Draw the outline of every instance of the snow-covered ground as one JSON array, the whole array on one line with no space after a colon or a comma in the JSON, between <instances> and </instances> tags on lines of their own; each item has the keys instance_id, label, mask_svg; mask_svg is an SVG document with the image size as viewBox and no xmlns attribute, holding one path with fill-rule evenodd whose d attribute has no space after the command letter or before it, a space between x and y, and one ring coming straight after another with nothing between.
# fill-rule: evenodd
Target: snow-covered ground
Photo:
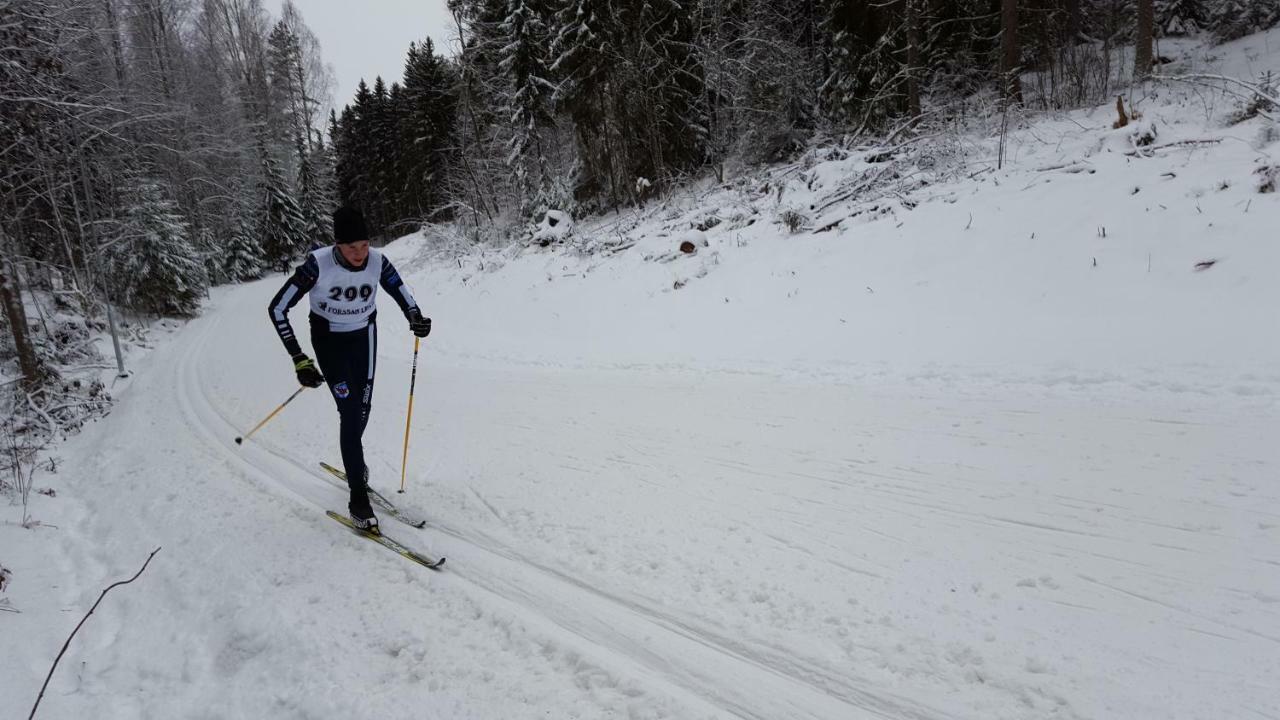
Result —
<instances>
[{"instance_id":1,"label":"snow-covered ground","mask_svg":"<svg viewBox=\"0 0 1280 720\"><path fill-rule=\"evenodd\" d=\"M206 312L141 361L112 415L56 449L59 469L36 477L59 494L34 498L35 531L16 526L17 508L0 508L0 562L13 572L0 622L0 694L25 714L61 642L107 583L131 575L155 546L164 547L138 582L114 590L73 643L39 710L44 718L823 718L1280 718L1280 360L1280 194L1258 194L1256 167L1280 161L1280 144L1259 144L1257 121L1224 129L1202 94L1171 84L1139 105L1162 145L1192 138L1216 143L1135 151L1109 106L1041 120L1016 132L1006 167L874 203L842 201L814 211L877 163L857 152L775 172L773 179L702 191L665 207L577 228L600 251L503 250L443 263L423 237L404 238L387 249L436 323L420 358L407 494L391 496L431 520L425 531L384 523L405 544L449 557L445 571L433 574L346 532L321 512L346 504L316 464L337 461L337 418L324 391L308 391L241 448L232 442L297 387L264 308L282 278L215 292ZM412 340L391 303L385 302L369 450L375 487L397 487ZM1197 67L1245 75L1280 66L1280 34L1272 32L1212 52L1184 50ZM791 235L775 218L786 207L807 215L806 229ZM678 254L681 239L706 240L695 256Z\"/></svg>"}]
</instances>

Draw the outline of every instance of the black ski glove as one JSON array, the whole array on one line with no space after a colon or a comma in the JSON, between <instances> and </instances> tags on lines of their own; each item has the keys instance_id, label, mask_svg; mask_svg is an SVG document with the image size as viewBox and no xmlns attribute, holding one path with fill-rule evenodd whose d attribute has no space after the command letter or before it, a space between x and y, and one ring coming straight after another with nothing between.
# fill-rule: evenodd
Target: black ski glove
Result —
<instances>
[{"instance_id":1,"label":"black ski glove","mask_svg":"<svg viewBox=\"0 0 1280 720\"><path fill-rule=\"evenodd\" d=\"M419 309L415 308L410 311L408 318L409 326L411 331L416 337L421 338L426 337L430 332L432 322L430 318L423 317Z\"/></svg>"},{"instance_id":2,"label":"black ski glove","mask_svg":"<svg viewBox=\"0 0 1280 720\"><path fill-rule=\"evenodd\" d=\"M301 385L312 388L319 387L324 381L324 379L311 359L303 352L293 356L294 366L298 381Z\"/></svg>"}]
</instances>

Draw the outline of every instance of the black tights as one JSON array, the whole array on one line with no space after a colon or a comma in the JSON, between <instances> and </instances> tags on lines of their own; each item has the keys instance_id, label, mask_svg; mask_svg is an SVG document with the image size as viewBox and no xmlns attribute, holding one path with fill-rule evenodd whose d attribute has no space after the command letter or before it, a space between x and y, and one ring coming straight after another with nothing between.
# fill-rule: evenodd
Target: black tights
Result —
<instances>
[{"instance_id":1,"label":"black tights","mask_svg":"<svg viewBox=\"0 0 1280 720\"><path fill-rule=\"evenodd\" d=\"M364 330L339 333L313 333L312 342L319 366L334 397L340 417L340 443L342 459L350 486L356 487L367 483L362 437L370 412L376 361L377 334L375 324L371 323Z\"/></svg>"}]
</instances>

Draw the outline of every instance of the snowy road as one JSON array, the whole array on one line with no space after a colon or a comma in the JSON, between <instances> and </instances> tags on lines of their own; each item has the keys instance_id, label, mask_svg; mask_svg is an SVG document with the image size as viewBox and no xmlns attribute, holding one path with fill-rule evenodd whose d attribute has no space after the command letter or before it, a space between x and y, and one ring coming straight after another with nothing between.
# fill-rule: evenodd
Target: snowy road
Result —
<instances>
[{"instance_id":1,"label":"snowy road","mask_svg":"<svg viewBox=\"0 0 1280 720\"><path fill-rule=\"evenodd\" d=\"M336 419L325 393L308 392L241 449L230 441L290 392L291 375L263 311L272 281L217 293L209 311L152 354L109 422L71 441L62 474L82 500L60 521L78 529L46 536L84 585L67 589L62 608L25 609L33 642L54 646L71 612L156 545L165 546L141 586L117 594L96 617L41 710L44 717L379 717L478 718L577 717L810 719L815 718L1280 717L1280 555L1275 426L1268 407L1248 396L1132 390L1063 391L968 377L874 385L668 369L606 370L464 361L424 346L408 494L395 498L432 521L423 532L388 523L397 539L450 557L446 572L433 574L345 533L320 511L345 505L314 463L336 459ZM410 343L399 318L387 317L369 443L374 483L388 492L396 486ZM34 652L2 668L37 685L48 660Z\"/></svg>"}]
</instances>

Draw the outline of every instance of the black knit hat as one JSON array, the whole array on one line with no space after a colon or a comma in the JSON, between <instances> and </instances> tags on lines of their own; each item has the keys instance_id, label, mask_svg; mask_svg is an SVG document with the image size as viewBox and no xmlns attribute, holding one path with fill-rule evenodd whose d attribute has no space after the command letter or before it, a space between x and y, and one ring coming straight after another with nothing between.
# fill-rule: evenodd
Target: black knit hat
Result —
<instances>
[{"instance_id":1,"label":"black knit hat","mask_svg":"<svg viewBox=\"0 0 1280 720\"><path fill-rule=\"evenodd\" d=\"M359 210L348 206L343 206L333 213L334 238L336 243L342 244L368 240L369 236L363 215Z\"/></svg>"}]
</instances>

